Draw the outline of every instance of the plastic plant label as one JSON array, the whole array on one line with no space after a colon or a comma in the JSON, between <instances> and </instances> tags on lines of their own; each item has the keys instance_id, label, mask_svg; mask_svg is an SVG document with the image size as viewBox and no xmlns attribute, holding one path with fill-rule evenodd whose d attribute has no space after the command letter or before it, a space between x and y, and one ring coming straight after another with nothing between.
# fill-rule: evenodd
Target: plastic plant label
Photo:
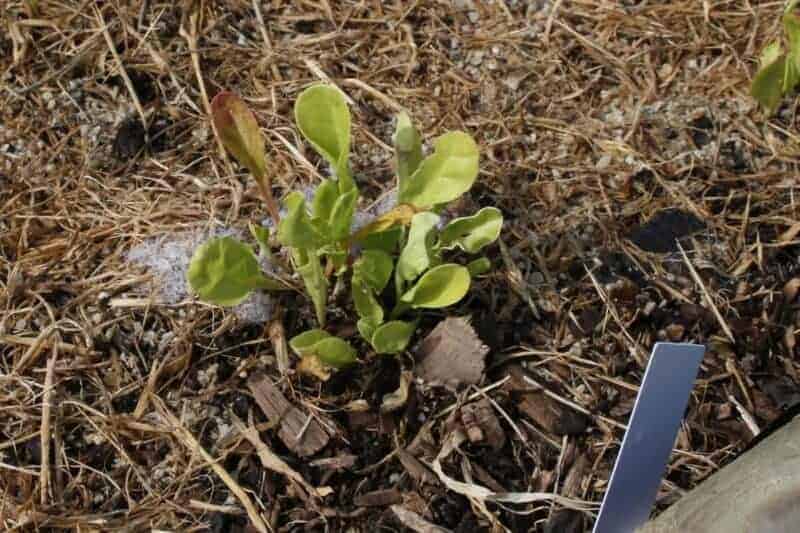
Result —
<instances>
[{"instance_id":1,"label":"plastic plant label","mask_svg":"<svg viewBox=\"0 0 800 533\"><path fill-rule=\"evenodd\" d=\"M688 401L700 363L705 352L705 347L700 345L673 343L656 343L643 378L629 422L593 532L598 533L632 533L645 523L648 519Z\"/></svg>"}]
</instances>

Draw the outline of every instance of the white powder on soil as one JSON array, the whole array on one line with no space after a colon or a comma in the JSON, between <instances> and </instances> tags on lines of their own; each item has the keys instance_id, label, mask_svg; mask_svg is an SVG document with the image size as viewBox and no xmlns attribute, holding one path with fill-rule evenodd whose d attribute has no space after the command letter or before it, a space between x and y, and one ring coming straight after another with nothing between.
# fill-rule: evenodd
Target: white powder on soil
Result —
<instances>
[{"instance_id":1,"label":"white powder on soil","mask_svg":"<svg viewBox=\"0 0 800 533\"><path fill-rule=\"evenodd\" d=\"M190 297L190 293L186 277L190 262L196 248L210 238L226 236L242 237L240 233L229 228L222 228L210 231L192 231L153 238L145 241L130 250L127 255L128 261L145 267L153 276L155 295L161 304L176 304ZM254 291L244 302L232 309L236 316L245 324L264 323L271 317L273 306L271 297L263 291Z\"/></svg>"}]
</instances>

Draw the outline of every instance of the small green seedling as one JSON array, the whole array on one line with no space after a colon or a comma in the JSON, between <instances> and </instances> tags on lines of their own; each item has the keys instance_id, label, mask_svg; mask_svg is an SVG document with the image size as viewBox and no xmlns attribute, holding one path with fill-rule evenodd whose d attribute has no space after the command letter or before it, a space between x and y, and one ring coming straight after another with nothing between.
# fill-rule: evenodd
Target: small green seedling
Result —
<instances>
[{"instance_id":1,"label":"small green seedling","mask_svg":"<svg viewBox=\"0 0 800 533\"><path fill-rule=\"evenodd\" d=\"M800 80L800 17L794 12L800 0L792 0L787 5L783 13L782 22L787 48L784 52L781 40L774 41L765 47L761 54L759 69L752 82L751 93L770 115L776 111L782 98L795 90Z\"/></svg>"},{"instance_id":2,"label":"small green seedling","mask_svg":"<svg viewBox=\"0 0 800 533\"><path fill-rule=\"evenodd\" d=\"M351 116L343 94L334 86L318 85L306 89L295 102L295 120L302 135L330 166L332 176L316 188L310 206L301 192L292 192L284 198L285 215L278 219L276 240L285 247L314 307L319 327L291 338L289 347L306 362L311 358L315 363L304 365L319 377L357 362L357 352L349 343L325 331L329 289L333 283L343 287L349 282L353 308L358 316L357 330L378 354L395 354L406 350L417 326L416 310L445 308L459 302L468 292L473 277L492 269L489 259L481 256L464 265L447 260L452 251L475 255L498 238L504 221L500 210L487 206L471 216L454 219L443 225L440 213L449 202L456 200L471 188L479 173L479 147L470 135L459 131L446 133L435 140L432 154L424 156L421 137L406 113L399 114L393 140L396 153L398 205L357 231L351 230L360 194L349 167ZM235 305L256 289L276 290L287 288L281 281L262 273L252 247L228 237L209 240L196 251L188 275L190 285L203 300L220 305ZM213 101L214 122L226 149L255 176L272 215L263 141L252 113L236 95L224 92ZM268 229L252 225L250 229L261 250L261 257L271 258ZM383 308L387 300L395 302L391 310Z\"/></svg>"}]
</instances>

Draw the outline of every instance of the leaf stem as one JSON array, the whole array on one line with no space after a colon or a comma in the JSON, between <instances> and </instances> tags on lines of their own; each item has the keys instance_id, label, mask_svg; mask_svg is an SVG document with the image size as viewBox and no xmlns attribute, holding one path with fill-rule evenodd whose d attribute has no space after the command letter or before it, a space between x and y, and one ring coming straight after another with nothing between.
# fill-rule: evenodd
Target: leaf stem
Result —
<instances>
[{"instance_id":1,"label":"leaf stem","mask_svg":"<svg viewBox=\"0 0 800 533\"><path fill-rule=\"evenodd\" d=\"M260 194L265 203L270 216L274 223L274 228L277 229L280 219L279 209L271 191L271 186L269 177L265 173L260 175L254 175L255 180L259 189Z\"/></svg>"}]
</instances>

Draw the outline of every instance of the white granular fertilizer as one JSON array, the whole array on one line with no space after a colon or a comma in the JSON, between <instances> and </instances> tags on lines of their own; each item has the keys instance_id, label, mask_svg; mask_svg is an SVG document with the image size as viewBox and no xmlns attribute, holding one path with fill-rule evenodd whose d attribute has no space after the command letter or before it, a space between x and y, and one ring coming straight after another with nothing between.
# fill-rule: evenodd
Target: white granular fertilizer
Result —
<instances>
[{"instance_id":1,"label":"white granular fertilizer","mask_svg":"<svg viewBox=\"0 0 800 533\"><path fill-rule=\"evenodd\" d=\"M176 304L191 297L186 277L190 262L196 248L210 238L225 236L233 236L241 238L241 234L231 229L225 228L209 231L193 231L153 238L143 242L129 251L126 258L131 262L146 267L153 276L154 295L161 304ZM254 291L245 302L233 308L233 311L242 322L248 324L265 322L270 318L273 306L271 297L263 291Z\"/></svg>"}]
</instances>

